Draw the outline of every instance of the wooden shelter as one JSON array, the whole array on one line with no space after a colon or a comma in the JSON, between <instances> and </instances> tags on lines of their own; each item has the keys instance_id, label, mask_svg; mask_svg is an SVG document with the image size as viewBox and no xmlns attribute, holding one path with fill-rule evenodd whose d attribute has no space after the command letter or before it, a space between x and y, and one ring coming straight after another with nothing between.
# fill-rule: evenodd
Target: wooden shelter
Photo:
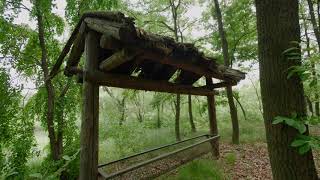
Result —
<instances>
[{"instance_id":1,"label":"wooden shelter","mask_svg":"<svg viewBox=\"0 0 320 180\"><path fill-rule=\"evenodd\" d=\"M56 72L63 63L63 59L69 54L64 72L66 76L70 76L77 75L79 83L83 83L83 117L81 127L80 179L86 180L97 179L98 174L98 134L99 86L107 86L141 90L183 94L199 95L208 97L208 107L210 123L210 136L218 136L215 108L215 93L214 89L223 87L236 85L240 80L245 78L245 74L237 70L231 69L217 63L215 59L207 57L196 49L193 44L176 42L171 38L148 33L136 27L132 18L126 17L121 12L90 12L84 14L80 20L63 50L52 72ZM216 138L209 139L213 148L213 153L218 157L218 142ZM194 83L202 77L206 78L206 86L194 86ZM85 60L82 68L79 63L83 53L85 51ZM213 78L221 81L218 83L213 83Z\"/></svg>"}]
</instances>

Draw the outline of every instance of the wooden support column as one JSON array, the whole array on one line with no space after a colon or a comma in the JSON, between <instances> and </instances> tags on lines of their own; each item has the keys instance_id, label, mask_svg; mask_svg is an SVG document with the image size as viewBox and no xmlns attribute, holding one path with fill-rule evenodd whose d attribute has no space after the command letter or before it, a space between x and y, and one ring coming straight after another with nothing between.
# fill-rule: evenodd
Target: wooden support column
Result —
<instances>
[{"instance_id":1,"label":"wooden support column","mask_svg":"<svg viewBox=\"0 0 320 180\"><path fill-rule=\"evenodd\" d=\"M83 111L82 118L80 139L81 143L80 160L80 167L79 180L96 180L98 173L98 138L99 104L99 86L95 83L90 81L84 80L83 85ZM86 54L85 69L84 73L88 72L92 72L98 69L98 58L99 38L96 32L90 31L87 35L85 41L85 52Z\"/></svg>"},{"instance_id":2,"label":"wooden support column","mask_svg":"<svg viewBox=\"0 0 320 180\"><path fill-rule=\"evenodd\" d=\"M215 99L215 95L213 94L207 96L208 106L209 123L210 133L211 136L215 136L218 135L218 131L216 114ZM219 157L219 139L217 138L218 139L214 139L211 141L212 151L212 155L215 156L213 157L218 159ZM207 86L211 86L213 85L212 80L212 78L206 78L206 84Z\"/></svg>"}]
</instances>

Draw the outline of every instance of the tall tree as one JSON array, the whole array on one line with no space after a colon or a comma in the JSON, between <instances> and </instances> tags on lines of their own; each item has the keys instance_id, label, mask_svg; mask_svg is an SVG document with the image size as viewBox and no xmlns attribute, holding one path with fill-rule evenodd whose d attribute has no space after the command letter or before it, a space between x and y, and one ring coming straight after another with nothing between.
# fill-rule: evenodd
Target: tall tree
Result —
<instances>
[{"instance_id":1,"label":"tall tree","mask_svg":"<svg viewBox=\"0 0 320 180\"><path fill-rule=\"evenodd\" d=\"M318 47L318 52L320 52L320 23L317 23L317 22L314 9L314 5L312 0L307 0L308 5L309 9L309 13L311 22L316 39ZM320 108L319 95L317 91L315 91L315 114L318 116L320 116ZM318 84L317 75L315 68L316 68L315 64L312 60L311 62L312 73L314 80L315 84ZM319 1L317 1L318 19L320 22L319 6Z\"/></svg>"},{"instance_id":2,"label":"tall tree","mask_svg":"<svg viewBox=\"0 0 320 180\"><path fill-rule=\"evenodd\" d=\"M226 36L223 25L222 17L220 8L218 0L214 0L214 4L216 17L218 22L218 27L221 40L223 53L224 65L229 68L230 64L228 44ZM239 124L238 120L237 109L234 102L232 88L231 86L227 86L226 89L229 107L231 116L233 133L232 136L232 142L235 144L239 144Z\"/></svg>"},{"instance_id":3,"label":"tall tree","mask_svg":"<svg viewBox=\"0 0 320 180\"><path fill-rule=\"evenodd\" d=\"M51 1L41 1L37 0L31 2L33 6L29 8L20 1L4 1L4 10L7 14L7 18L2 23L7 25L1 27L7 33L1 37L1 54L11 57L10 65L25 77L32 77L37 80L34 81L38 90L35 96L41 101L34 105L38 107L37 115L33 114L33 118L38 117L48 132L50 147L50 153L51 159L56 160L61 158L63 151L63 141L64 135L67 130L65 125L67 120L75 122L75 112L78 109L73 104L64 105L64 97L71 94L66 94L70 87L71 81L56 73L52 77L50 71L51 66L59 51L59 42L54 36L62 34L64 28L63 19L52 12L54 5ZM16 14L23 10L27 12L36 23L35 31L28 25L24 25L14 24L12 20L16 18ZM68 97L76 98L76 93ZM13 8L14 14L10 13ZM54 79L57 75L60 78ZM69 106L73 106L71 111ZM70 111L65 111L68 107ZM73 127L70 122L70 128ZM74 131L73 135L77 134ZM70 112L67 114L64 112Z\"/></svg>"},{"instance_id":4,"label":"tall tree","mask_svg":"<svg viewBox=\"0 0 320 180\"><path fill-rule=\"evenodd\" d=\"M256 0L257 23L258 37L258 48L260 65L261 91L264 118L269 154L272 170L274 180L291 179L318 179L313 158L312 152L310 151L303 155L299 155L296 149L289 146L298 133L295 129L284 124L273 125L272 123L276 116L285 116L290 117L292 113L296 113L300 118L306 115L303 86L300 78L296 74L288 79L287 76L288 69L293 66L299 66L301 63L299 59L291 59L282 53L292 46L291 41L300 42L300 33L298 9L299 4L298 0ZM296 47L296 53L300 53L300 48Z\"/></svg>"},{"instance_id":5,"label":"tall tree","mask_svg":"<svg viewBox=\"0 0 320 180\"><path fill-rule=\"evenodd\" d=\"M137 20L137 24L144 27L144 29L148 30L152 32L164 35L169 35L173 37L177 42L184 42L185 39L184 34L189 27L192 23L188 18L184 16L186 14L187 8L193 2L189 0L156 0L154 1L140 1L137 7L147 7L140 12L135 12ZM175 129L179 132L176 132L177 140L180 139L180 135L178 124L180 120L180 104L181 98L179 94L178 94L174 103L176 111L175 114ZM193 119L192 108L192 99L189 95L188 102L189 120L192 131L196 131L195 124Z\"/></svg>"}]
</instances>

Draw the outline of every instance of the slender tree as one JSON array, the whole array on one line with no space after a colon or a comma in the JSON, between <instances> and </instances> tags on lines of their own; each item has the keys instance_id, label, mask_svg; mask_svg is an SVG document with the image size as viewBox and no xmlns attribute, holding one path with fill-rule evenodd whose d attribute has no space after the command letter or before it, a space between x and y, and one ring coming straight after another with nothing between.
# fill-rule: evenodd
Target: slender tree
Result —
<instances>
[{"instance_id":1,"label":"slender tree","mask_svg":"<svg viewBox=\"0 0 320 180\"><path fill-rule=\"evenodd\" d=\"M218 27L221 40L223 53L224 64L227 68L228 67L230 66L230 62L228 48L228 44L226 36L223 25L222 17L220 8L218 0L214 0L215 13L218 23ZM239 144L239 125L238 120L237 109L234 102L232 88L231 86L227 86L226 89L228 101L232 123L233 131L232 138L232 142L235 144Z\"/></svg>"},{"instance_id":2,"label":"slender tree","mask_svg":"<svg viewBox=\"0 0 320 180\"><path fill-rule=\"evenodd\" d=\"M320 28L320 23L317 22L314 9L314 5L312 1L313 0L307 0L308 5L309 9L310 20L311 20L312 25L315 37L316 37L318 48L318 52L320 52L320 33L319 26ZM316 90L315 95L315 114L318 116L320 116L320 105L319 98L320 98L318 93ZM315 69L315 63L311 61L312 74L314 79L315 84L317 84L318 83L316 70ZM320 22L319 7L319 1L317 1L317 11L319 22Z\"/></svg>"},{"instance_id":3,"label":"slender tree","mask_svg":"<svg viewBox=\"0 0 320 180\"><path fill-rule=\"evenodd\" d=\"M272 122L276 116L291 116L292 113L297 113L298 117L305 116L306 114L303 85L300 78L296 75L288 79L287 76L288 69L293 66L298 66L302 63L297 59L293 60L284 55L283 52L292 46L292 41L300 42L300 34L298 8L299 4L298 0L256 0L257 24L258 36L261 86L261 92L263 107L263 112L265 124L269 155L273 174L273 179L277 180L290 179L294 180L313 179L318 179L313 158L312 152L310 151L303 155L298 154L297 150L289 146L299 132L293 128L283 124L273 125ZM301 51L297 49L297 54Z\"/></svg>"}]
</instances>

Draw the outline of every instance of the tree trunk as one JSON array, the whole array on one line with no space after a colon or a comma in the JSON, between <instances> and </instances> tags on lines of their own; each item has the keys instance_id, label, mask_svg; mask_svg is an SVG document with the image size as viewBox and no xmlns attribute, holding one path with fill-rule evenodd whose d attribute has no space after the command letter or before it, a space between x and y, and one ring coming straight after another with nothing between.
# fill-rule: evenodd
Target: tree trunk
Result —
<instances>
[{"instance_id":1,"label":"tree trunk","mask_svg":"<svg viewBox=\"0 0 320 180\"><path fill-rule=\"evenodd\" d=\"M233 143L235 144L239 144L239 125L238 120L237 109L236 109L233 97L232 87L231 86L226 88L227 95L230 111L231 118L233 131L232 140ZM218 0L214 0L216 17L218 22L218 27L221 40L222 44L223 55L224 61L224 65L227 67L231 66L230 65L229 55L228 50L228 44L223 26L221 11L219 5Z\"/></svg>"},{"instance_id":2,"label":"tree trunk","mask_svg":"<svg viewBox=\"0 0 320 180\"><path fill-rule=\"evenodd\" d=\"M121 108L121 117L120 118L119 125L122 125L125 120L125 110L126 106L125 108L125 102L126 98L124 97L123 96L121 103L119 104Z\"/></svg>"},{"instance_id":3,"label":"tree trunk","mask_svg":"<svg viewBox=\"0 0 320 180\"><path fill-rule=\"evenodd\" d=\"M210 132L209 132L211 136L215 136L218 135L218 130L216 114L215 96L213 95L209 96L207 96L208 109L209 123ZM212 154L215 159L217 159L219 158L219 139L216 139L212 141L211 140ZM206 85L210 86L210 85L214 84L212 82L212 78L206 78Z\"/></svg>"},{"instance_id":4,"label":"tree trunk","mask_svg":"<svg viewBox=\"0 0 320 180\"><path fill-rule=\"evenodd\" d=\"M177 21L178 19L178 9L180 5L181 1L181 0L178 1L178 5L175 5L174 0L167 0L169 1L169 5L171 9L171 13L173 24L173 32L175 41L177 42L179 41L179 37L178 33L179 25ZM176 97L176 101L175 108L176 112L175 121L175 126L176 140L179 141L181 140L180 135L180 99L180 94L177 94ZM182 36L181 37L182 39Z\"/></svg>"},{"instance_id":5,"label":"tree trunk","mask_svg":"<svg viewBox=\"0 0 320 180\"><path fill-rule=\"evenodd\" d=\"M247 118L245 110L238 97L234 96L235 101L236 100L239 105L244 117L244 120L247 120Z\"/></svg>"},{"instance_id":6,"label":"tree trunk","mask_svg":"<svg viewBox=\"0 0 320 180\"><path fill-rule=\"evenodd\" d=\"M239 144L239 127L238 120L237 109L234 102L232 90L232 87L228 87L226 88L227 94L228 102L230 110L231 117L232 123L232 127L233 131L232 136L232 143L235 144Z\"/></svg>"},{"instance_id":7,"label":"tree trunk","mask_svg":"<svg viewBox=\"0 0 320 180\"><path fill-rule=\"evenodd\" d=\"M314 114L312 102L309 98L310 97L305 96L306 102L308 106L308 108L311 114L311 116L314 116Z\"/></svg>"},{"instance_id":8,"label":"tree trunk","mask_svg":"<svg viewBox=\"0 0 320 180\"><path fill-rule=\"evenodd\" d=\"M306 40L307 55L310 59L311 58L310 45L310 40L308 32L308 26L306 17L303 11L301 11L301 14L303 22L304 32ZM306 95L306 101L312 116L314 115L313 108L313 106L311 101ZM316 78L316 74L314 61L313 63L311 60L311 65L313 78ZM317 79L312 79L315 80ZM317 97L317 94L316 95Z\"/></svg>"},{"instance_id":9,"label":"tree trunk","mask_svg":"<svg viewBox=\"0 0 320 180\"><path fill-rule=\"evenodd\" d=\"M160 111L160 106L161 108L160 104L158 105L157 106L157 128L161 128L161 124Z\"/></svg>"},{"instance_id":10,"label":"tree trunk","mask_svg":"<svg viewBox=\"0 0 320 180\"><path fill-rule=\"evenodd\" d=\"M55 94L54 87L51 80L49 78L48 57L48 53L46 48L45 37L44 26L43 21L43 17L42 13L40 9L39 1L36 1L36 9L37 9L36 13L38 29L38 36L40 44L41 52L41 66L43 73L43 77L45 86L47 93L47 110L46 115L48 134L50 146L53 161L54 160L59 160L60 156L59 151L59 145L56 141L56 138L54 126L54 120L55 98Z\"/></svg>"},{"instance_id":11,"label":"tree trunk","mask_svg":"<svg viewBox=\"0 0 320 180\"><path fill-rule=\"evenodd\" d=\"M140 107L138 107L137 117L139 122L142 123L143 122L143 118L142 113ZM139 106L140 106L140 105L139 104Z\"/></svg>"},{"instance_id":12,"label":"tree trunk","mask_svg":"<svg viewBox=\"0 0 320 180\"><path fill-rule=\"evenodd\" d=\"M320 52L320 33L319 28L320 24L317 24L317 23L313 6L313 4L312 0L307 0L307 4L308 3L310 17L314 32L314 34L316 38L318 46L318 52ZM319 95L317 91L315 93L315 112L316 116L320 116L320 110ZM315 68L315 63L313 62L311 62L312 73L313 79L315 82L315 86L317 86L317 76ZM317 12L319 13L319 8ZM319 2L320 1L316 2L319 3Z\"/></svg>"},{"instance_id":13,"label":"tree trunk","mask_svg":"<svg viewBox=\"0 0 320 180\"><path fill-rule=\"evenodd\" d=\"M294 111L300 116L305 116L306 112L305 107L304 92L301 80L296 75L287 80L287 71L290 67L302 64L297 60L288 60L282 53L291 46L290 42L295 41L300 42L300 34L298 10L298 0L255 0L257 16L258 42L259 59L260 61L261 93L263 105L263 109L269 155L274 180L279 180L288 179L292 180L317 179L317 174L314 163L312 150L303 155L299 155L296 149L290 146L291 143L298 134L297 130L282 124L273 126L272 122L276 116L290 116Z\"/></svg>"},{"instance_id":14,"label":"tree trunk","mask_svg":"<svg viewBox=\"0 0 320 180\"><path fill-rule=\"evenodd\" d=\"M196 132L196 128L194 123L192 111L192 100L191 95L188 95L188 104L189 118L191 129L192 132Z\"/></svg>"},{"instance_id":15,"label":"tree trunk","mask_svg":"<svg viewBox=\"0 0 320 180\"><path fill-rule=\"evenodd\" d=\"M175 111L176 109L175 120L175 128L176 140L179 141L181 140L180 133L180 94L177 94L176 96Z\"/></svg>"},{"instance_id":16,"label":"tree trunk","mask_svg":"<svg viewBox=\"0 0 320 180\"><path fill-rule=\"evenodd\" d=\"M260 104L262 104L260 94L259 96L258 90L254 83L250 77L248 77L255 91L255 93L257 97L258 102L259 110L261 114L262 117L263 115L262 105Z\"/></svg>"}]
</instances>

